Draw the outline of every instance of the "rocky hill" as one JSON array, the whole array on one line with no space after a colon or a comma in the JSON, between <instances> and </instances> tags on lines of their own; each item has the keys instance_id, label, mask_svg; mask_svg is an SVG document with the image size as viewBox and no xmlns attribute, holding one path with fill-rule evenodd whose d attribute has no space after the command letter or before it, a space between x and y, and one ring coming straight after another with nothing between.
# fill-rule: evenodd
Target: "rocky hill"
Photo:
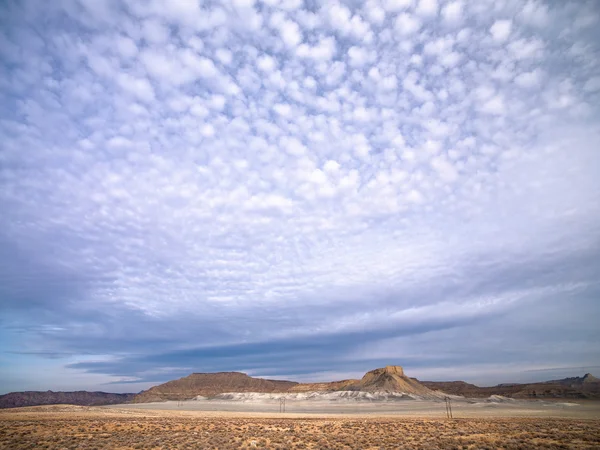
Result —
<instances>
[{"instance_id":1,"label":"rocky hill","mask_svg":"<svg viewBox=\"0 0 600 450\"><path fill-rule=\"evenodd\" d=\"M86 406L94 406L115 404L119 404L128 402L134 398L136 394L119 394L100 392L89 392L85 391L65 392L41 391L26 391L24 392L16 392L0 395L0 408L7 408L46 405L59 404L68 404Z\"/></svg>"},{"instance_id":2,"label":"rocky hill","mask_svg":"<svg viewBox=\"0 0 600 450\"><path fill-rule=\"evenodd\" d=\"M440 396L430 389L422 385L416 380L405 376L401 366L389 366L368 372L361 380L346 380L327 383L297 383L289 381L270 380L251 377L243 373L237 372L207 373L195 373L186 377L159 385L141 393L132 400L140 403L169 400L183 400L198 397L211 397L227 393L282 393L329 392L352 391L387 393L392 392L400 392L425 397Z\"/></svg>"},{"instance_id":3,"label":"rocky hill","mask_svg":"<svg viewBox=\"0 0 600 450\"><path fill-rule=\"evenodd\" d=\"M405 375L402 367L398 366L386 366L386 367L373 370L366 373L360 381L346 387L346 390L370 392L400 392L422 396L430 396L435 395L433 390L423 385L415 379L410 378Z\"/></svg>"},{"instance_id":4,"label":"rocky hill","mask_svg":"<svg viewBox=\"0 0 600 450\"><path fill-rule=\"evenodd\" d=\"M385 393L402 393L419 398L436 398L448 394L479 398L497 395L514 398L527 399L546 398L589 399L600 398L600 382L590 374L583 377L576 377L539 383L523 384L503 384L491 387L481 387L461 381L443 382L420 381L414 378L407 377L401 366L387 366L367 372L360 380L347 380L319 383L298 383L290 381L272 380L251 377L246 374L238 372L204 373L195 373L183 378L165 383L138 394L132 401L140 403L158 401L191 399L197 397L213 397L221 394L238 393L280 393L299 394L315 392L327 393L346 392Z\"/></svg>"},{"instance_id":5,"label":"rocky hill","mask_svg":"<svg viewBox=\"0 0 600 450\"><path fill-rule=\"evenodd\" d=\"M218 394L234 392L240 393L247 392L269 393L274 392L285 392L299 383L289 381L271 380L251 377L244 373L236 372L221 372L219 373L194 373L186 377L159 385L141 393L134 398L133 402L140 403L169 400L179 400L190 399L200 395L207 397L214 396Z\"/></svg>"},{"instance_id":6,"label":"rocky hill","mask_svg":"<svg viewBox=\"0 0 600 450\"><path fill-rule=\"evenodd\" d=\"M581 384L587 384L600 383L600 379L594 376L590 373L589 373L582 377L581 380ZM571 379L564 379L567 380L573 380Z\"/></svg>"},{"instance_id":7,"label":"rocky hill","mask_svg":"<svg viewBox=\"0 0 600 450\"><path fill-rule=\"evenodd\" d=\"M488 387L481 387L461 381L445 382L440 382L422 381L421 384L429 388L443 391L449 394L459 395L476 398L487 397L494 395L499 395L512 398L523 399L534 399L538 398L543 399L561 398L574 399L600 399L600 380L589 373L582 377L574 377L543 382L522 384L516 383L504 384Z\"/></svg>"},{"instance_id":8,"label":"rocky hill","mask_svg":"<svg viewBox=\"0 0 600 450\"><path fill-rule=\"evenodd\" d=\"M365 374L361 380L351 379L326 383L300 383L290 389L289 392L325 392L348 391L379 392L403 392L408 394L423 395L431 394L431 390L421 384L417 380L405 376L402 366L386 366L385 368L381 368L370 371Z\"/></svg>"}]
</instances>

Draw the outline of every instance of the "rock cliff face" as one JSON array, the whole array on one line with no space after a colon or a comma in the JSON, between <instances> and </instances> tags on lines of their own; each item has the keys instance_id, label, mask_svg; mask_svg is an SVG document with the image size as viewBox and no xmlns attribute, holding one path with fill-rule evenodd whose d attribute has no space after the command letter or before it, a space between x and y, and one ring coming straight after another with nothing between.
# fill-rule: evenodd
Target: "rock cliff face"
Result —
<instances>
[{"instance_id":1,"label":"rock cliff face","mask_svg":"<svg viewBox=\"0 0 600 450\"><path fill-rule=\"evenodd\" d=\"M329 382L315 383L300 383L292 387L288 392L331 392L347 390L348 387L353 385L359 382L359 380L351 379L346 380Z\"/></svg>"},{"instance_id":2,"label":"rock cliff face","mask_svg":"<svg viewBox=\"0 0 600 450\"><path fill-rule=\"evenodd\" d=\"M582 384L589 384L596 383L600 383L600 379L596 377L594 377L591 373L587 373L583 378L582 380Z\"/></svg>"},{"instance_id":3,"label":"rock cliff face","mask_svg":"<svg viewBox=\"0 0 600 450\"><path fill-rule=\"evenodd\" d=\"M89 392L85 391L65 392L41 391L27 391L23 392L15 392L6 394L0 396L0 408L7 408L59 404L66 404L86 406L92 406L116 404L125 403L133 399L136 394L119 394L100 392Z\"/></svg>"},{"instance_id":4,"label":"rock cliff face","mask_svg":"<svg viewBox=\"0 0 600 450\"><path fill-rule=\"evenodd\" d=\"M360 381L347 387L347 390L363 391L368 392L400 392L422 396L431 396L436 394L432 390L424 386L416 380L408 377L404 375L403 367L397 366L386 366L386 367L373 370L366 373Z\"/></svg>"}]
</instances>

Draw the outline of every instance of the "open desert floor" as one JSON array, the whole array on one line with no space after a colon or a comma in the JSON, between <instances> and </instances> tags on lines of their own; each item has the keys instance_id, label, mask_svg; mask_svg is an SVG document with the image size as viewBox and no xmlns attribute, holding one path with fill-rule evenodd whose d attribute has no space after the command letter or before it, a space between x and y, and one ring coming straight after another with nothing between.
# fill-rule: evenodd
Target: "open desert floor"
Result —
<instances>
[{"instance_id":1,"label":"open desert floor","mask_svg":"<svg viewBox=\"0 0 600 450\"><path fill-rule=\"evenodd\" d=\"M457 418L506 417L600 418L600 401L537 401L515 400L497 396L493 399L454 399L451 403L453 415ZM415 400L385 401L366 402L360 401L333 401L293 400L286 398L285 409L287 416L291 418L304 415L335 416L357 415L398 416L414 416L436 418L446 417L445 403L441 401ZM167 411L244 414L275 414L279 418L280 403L278 399L257 399L240 401L218 400L204 400L172 401L118 405L119 408L134 411Z\"/></svg>"},{"instance_id":2,"label":"open desert floor","mask_svg":"<svg viewBox=\"0 0 600 450\"><path fill-rule=\"evenodd\" d=\"M411 413L376 412L375 408L382 405L367 405L374 410L358 413L289 413L245 411L204 411L185 409L174 402L175 406L162 404L163 409L158 409L156 405L121 405L117 407L82 407L65 405L11 409L0 411L0 449L31 449L35 448L62 449L222 449L245 448L306 449L489 449L558 448L585 449L600 448L600 420L598 404L592 403L568 407L555 407L552 414L542 411L536 415L531 408L528 415L514 407L512 414L509 409L481 409L455 408L455 419L447 419L440 413L424 414L415 410Z\"/></svg>"}]
</instances>

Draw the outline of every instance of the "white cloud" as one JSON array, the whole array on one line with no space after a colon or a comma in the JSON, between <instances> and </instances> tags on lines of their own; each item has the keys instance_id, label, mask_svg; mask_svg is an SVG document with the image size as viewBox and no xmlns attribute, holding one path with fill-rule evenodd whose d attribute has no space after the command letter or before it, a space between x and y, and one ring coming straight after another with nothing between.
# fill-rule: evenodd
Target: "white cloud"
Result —
<instances>
[{"instance_id":1,"label":"white cloud","mask_svg":"<svg viewBox=\"0 0 600 450\"><path fill-rule=\"evenodd\" d=\"M439 175L441 179L445 182L454 182L458 178L458 174L456 170L452 164L448 162L446 158L442 156L437 156L431 160L431 165Z\"/></svg>"},{"instance_id":2,"label":"white cloud","mask_svg":"<svg viewBox=\"0 0 600 450\"><path fill-rule=\"evenodd\" d=\"M333 35L320 39L317 45L313 46L302 44L298 47L297 52L298 56L306 58L310 58L319 61L326 61L332 59L336 53L337 49L336 41Z\"/></svg>"},{"instance_id":3,"label":"white cloud","mask_svg":"<svg viewBox=\"0 0 600 450\"><path fill-rule=\"evenodd\" d=\"M275 69L276 65L276 63L274 59L268 55L262 55L258 58L257 63L257 67L261 70L265 72L271 72Z\"/></svg>"},{"instance_id":4,"label":"white cloud","mask_svg":"<svg viewBox=\"0 0 600 450\"><path fill-rule=\"evenodd\" d=\"M538 57L542 54L544 47L543 42L538 39L534 38L529 40L525 39L521 39L513 41L508 44L508 48L514 57L518 59L526 59Z\"/></svg>"},{"instance_id":5,"label":"white cloud","mask_svg":"<svg viewBox=\"0 0 600 450\"><path fill-rule=\"evenodd\" d=\"M477 101L481 102L488 99L493 96L496 92L496 89L492 86L487 84L477 87L473 92L477 100Z\"/></svg>"},{"instance_id":6,"label":"white cloud","mask_svg":"<svg viewBox=\"0 0 600 450\"><path fill-rule=\"evenodd\" d=\"M232 0L232 4L234 7L243 11L249 9L253 8L255 5L255 0Z\"/></svg>"},{"instance_id":7,"label":"white cloud","mask_svg":"<svg viewBox=\"0 0 600 450\"><path fill-rule=\"evenodd\" d=\"M506 41L511 33L512 27L512 20L496 20L490 28L490 32L494 40L501 43Z\"/></svg>"},{"instance_id":8,"label":"white cloud","mask_svg":"<svg viewBox=\"0 0 600 450\"><path fill-rule=\"evenodd\" d=\"M205 137L209 138L215 135L215 131L214 127L210 124L205 124L201 127L200 132L204 137Z\"/></svg>"},{"instance_id":9,"label":"white cloud","mask_svg":"<svg viewBox=\"0 0 600 450\"><path fill-rule=\"evenodd\" d=\"M503 96L501 94L497 94L490 98L481 105L481 111L488 114L500 115L505 113L505 104Z\"/></svg>"},{"instance_id":10,"label":"white cloud","mask_svg":"<svg viewBox=\"0 0 600 450\"><path fill-rule=\"evenodd\" d=\"M135 97L147 102L153 101L155 97L154 89L146 78L137 78L125 73L120 73L117 79L118 83L121 87L123 89Z\"/></svg>"},{"instance_id":11,"label":"white cloud","mask_svg":"<svg viewBox=\"0 0 600 450\"><path fill-rule=\"evenodd\" d=\"M443 37L433 40L431 40L424 45L423 52L427 55L436 55L441 56L451 51L454 44L452 37Z\"/></svg>"},{"instance_id":12,"label":"white cloud","mask_svg":"<svg viewBox=\"0 0 600 450\"><path fill-rule=\"evenodd\" d=\"M542 72L538 69L529 72L525 72L520 74L516 77L515 76L514 82L519 86L524 88L528 88L539 87L542 80Z\"/></svg>"},{"instance_id":13,"label":"white cloud","mask_svg":"<svg viewBox=\"0 0 600 450\"><path fill-rule=\"evenodd\" d=\"M198 2L194 1L178 0L171 1L167 0L159 0L157 1L148 3L140 2L134 3L130 2L129 7L137 9L140 14L144 16L149 15L161 16L180 25L188 26L192 26L197 23L206 18L206 11L202 11Z\"/></svg>"},{"instance_id":14,"label":"white cloud","mask_svg":"<svg viewBox=\"0 0 600 450\"><path fill-rule=\"evenodd\" d=\"M444 66L448 68L451 68L457 66L462 59L463 58L462 54L454 51L452 51L443 55L440 59L440 63Z\"/></svg>"},{"instance_id":15,"label":"white cloud","mask_svg":"<svg viewBox=\"0 0 600 450\"><path fill-rule=\"evenodd\" d=\"M136 43L131 39L125 36L118 36L116 43L116 48L119 53L126 59L130 59L137 55L138 49Z\"/></svg>"},{"instance_id":16,"label":"white cloud","mask_svg":"<svg viewBox=\"0 0 600 450\"><path fill-rule=\"evenodd\" d=\"M585 92L596 92L600 90L600 76L596 76L587 80L583 88Z\"/></svg>"},{"instance_id":17,"label":"white cloud","mask_svg":"<svg viewBox=\"0 0 600 450\"><path fill-rule=\"evenodd\" d=\"M291 106L288 104L277 103L279 104L274 105L273 108L275 112L284 117L289 117L292 111Z\"/></svg>"},{"instance_id":18,"label":"white cloud","mask_svg":"<svg viewBox=\"0 0 600 450\"><path fill-rule=\"evenodd\" d=\"M271 26L277 29L284 44L288 47L296 47L302 40L302 33L297 23L291 20L286 19L284 15L280 13L274 13L270 18L270 22Z\"/></svg>"},{"instance_id":19,"label":"white cloud","mask_svg":"<svg viewBox=\"0 0 600 450\"><path fill-rule=\"evenodd\" d=\"M295 22L288 21L284 26L281 32L282 39L286 45L290 47L294 47L302 41L302 35L298 26Z\"/></svg>"},{"instance_id":20,"label":"white cloud","mask_svg":"<svg viewBox=\"0 0 600 450\"><path fill-rule=\"evenodd\" d=\"M170 32L167 26L155 19L148 19L142 22L142 32L144 37L149 43L154 44L163 44L167 42L170 36Z\"/></svg>"},{"instance_id":21,"label":"white cloud","mask_svg":"<svg viewBox=\"0 0 600 450\"><path fill-rule=\"evenodd\" d=\"M353 15L347 7L336 2L332 2L330 3L326 3L322 11L331 27L335 31L345 37L350 37L362 42L368 42L372 40L373 36L369 25L360 15L356 14Z\"/></svg>"},{"instance_id":22,"label":"white cloud","mask_svg":"<svg viewBox=\"0 0 600 450\"><path fill-rule=\"evenodd\" d=\"M204 45L203 41L196 36L194 36L189 39L186 41L187 46L199 53L203 51L204 49Z\"/></svg>"},{"instance_id":23,"label":"white cloud","mask_svg":"<svg viewBox=\"0 0 600 450\"><path fill-rule=\"evenodd\" d=\"M413 6L413 0L383 0L382 5L385 10L392 13L400 11L405 10Z\"/></svg>"},{"instance_id":24,"label":"white cloud","mask_svg":"<svg viewBox=\"0 0 600 450\"><path fill-rule=\"evenodd\" d=\"M168 56L167 54L150 49L144 49L141 53L139 58L149 74L166 82L170 83L174 82L178 84L187 80L190 78L184 69L173 56Z\"/></svg>"},{"instance_id":25,"label":"white cloud","mask_svg":"<svg viewBox=\"0 0 600 450\"><path fill-rule=\"evenodd\" d=\"M7 29L0 37L0 51L7 62L0 84L0 167L0 255L19 254L0 264L4 299L22 320L48 330L62 328L60 341L48 331L26 332L21 348L114 353L110 345L118 340L121 354L165 354L196 338L210 345L280 341L297 333L334 334L362 322L367 344L408 317L424 329L405 339L440 335L439 320L455 328L482 333L481 313L516 321L536 294L520 287L546 284L548 272L566 281L594 280L599 217L597 97L600 87L589 10L537 1L511 2L412 1L322 2L316 7L300 0L257 2L131 1L119 12L110 1L73 8L74 2L42 2L34 14L17 1L0 8ZM564 327L563 314L544 314L546 328ZM333 351L332 365L356 350L353 343ZM43 290L53 311L36 302L37 316L26 311ZM581 312L578 325L588 341L593 325ZM206 357L206 370L233 369ZM565 302L546 297L545 311ZM440 308L435 323L426 313ZM437 342L433 358L445 354ZM330 310L345 312L333 322ZM16 272L35 282L21 283ZM159 340L149 330L164 330Z\"/></svg>"},{"instance_id":26,"label":"white cloud","mask_svg":"<svg viewBox=\"0 0 600 450\"><path fill-rule=\"evenodd\" d=\"M339 172L341 166L340 165L337 161L333 160L329 160L325 163L324 168L324 170L329 173L334 173L334 174Z\"/></svg>"},{"instance_id":27,"label":"white cloud","mask_svg":"<svg viewBox=\"0 0 600 450\"><path fill-rule=\"evenodd\" d=\"M403 36L409 35L414 33L418 31L421 27L421 23L419 19L408 13L401 13L396 17L395 22L395 29L397 33Z\"/></svg>"},{"instance_id":28,"label":"white cloud","mask_svg":"<svg viewBox=\"0 0 600 450\"><path fill-rule=\"evenodd\" d=\"M348 29L351 18L350 10L346 7L336 2L332 4L328 11L329 20L333 28L341 31L345 33Z\"/></svg>"},{"instance_id":29,"label":"white cloud","mask_svg":"<svg viewBox=\"0 0 600 450\"><path fill-rule=\"evenodd\" d=\"M542 27L547 25L549 21L549 13L548 6L544 3L537 0L528 0L519 15L520 19L529 24L533 25L537 27Z\"/></svg>"},{"instance_id":30,"label":"white cloud","mask_svg":"<svg viewBox=\"0 0 600 450\"><path fill-rule=\"evenodd\" d=\"M181 52L181 60L185 66L186 66L191 70L197 75L204 78L212 78L216 77L219 73L212 60L207 58L198 56L197 54L189 50L185 50Z\"/></svg>"},{"instance_id":31,"label":"white cloud","mask_svg":"<svg viewBox=\"0 0 600 450\"><path fill-rule=\"evenodd\" d=\"M307 149L298 138L285 136L280 139L279 144L283 150L293 156L297 156L298 157L304 155L307 151Z\"/></svg>"},{"instance_id":32,"label":"white cloud","mask_svg":"<svg viewBox=\"0 0 600 450\"><path fill-rule=\"evenodd\" d=\"M377 3L371 0L366 3L364 7L365 12L367 17L370 22L376 25L380 25L384 22L386 15L385 10Z\"/></svg>"},{"instance_id":33,"label":"white cloud","mask_svg":"<svg viewBox=\"0 0 600 450\"><path fill-rule=\"evenodd\" d=\"M418 191L414 189L412 189L407 193L406 198L409 202L418 204L423 203L424 199L423 195Z\"/></svg>"},{"instance_id":34,"label":"white cloud","mask_svg":"<svg viewBox=\"0 0 600 450\"><path fill-rule=\"evenodd\" d=\"M350 66L355 67L361 67L363 66L372 60L372 57L368 51L363 48L354 46L349 48L348 53Z\"/></svg>"},{"instance_id":35,"label":"white cloud","mask_svg":"<svg viewBox=\"0 0 600 450\"><path fill-rule=\"evenodd\" d=\"M355 108L353 113L354 115L355 120L357 120L363 122L367 122L371 120L372 116L372 115L369 110L361 106L356 108Z\"/></svg>"},{"instance_id":36,"label":"white cloud","mask_svg":"<svg viewBox=\"0 0 600 450\"><path fill-rule=\"evenodd\" d=\"M107 145L112 148L118 148L116 149L129 147L132 145L132 141L124 137L120 136L117 136L113 137L107 141Z\"/></svg>"},{"instance_id":37,"label":"white cloud","mask_svg":"<svg viewBox=\"0 0 600 450\"><path fill-rule=\"evenodd\" d=\"M457 24L462 21L464 5L461 0L457 0L455 1L451 1L444 5L442 9L442 16L445 23L452 24Z\"/></svg>"},{"instance_id":38,"label":"white cloud","mask_svg":"<svg viewBox=\"0 0 600 450\"><path fill-rule=\"evenodd\" d=\"M192 105L189 109L190 113L196 117L203 118L207 117L209 115L209 111L207 107L202 104L197 103Z\"/></svg>"},{"instance_id":39,"label":"white cloud","mask_svg":"<svg viewBox=\"0 0 600 450\"><path fill-rule=\"evenodd\" d=\"M226 99L224 96L216 94L216 95L211 96L210 103L211 108L218 111L222 111L226 104Z\"/></svg>"},{"instance_id":40,"label":"white cloud","mask_svg":"<svg viewBox=\"0 0 600 450\"><path fill-rule=\"evenodd\" d=\"M416 9L416 14L423 17L429 17L436 16L438 12L438 8L439 6L437 0L420 0Z\"/></svg>"},{"instance_id":41,"label":"white cloud","mask_svg":"<svg viewBox=\"0 0 600 450\"><path fill-rule=\"evenodd\" d=\"M232 53L228 50L223 48L220 48L216 50L215 55L216 57L222 64L227 65L231 64L233 57Z\"/></svg>"}]
</instances>

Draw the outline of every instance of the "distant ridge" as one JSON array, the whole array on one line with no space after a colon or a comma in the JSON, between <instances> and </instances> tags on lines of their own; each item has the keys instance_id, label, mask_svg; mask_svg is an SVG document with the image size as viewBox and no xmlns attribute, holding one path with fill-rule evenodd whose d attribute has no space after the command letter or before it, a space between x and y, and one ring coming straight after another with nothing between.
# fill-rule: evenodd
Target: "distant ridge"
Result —
<instances>
[{"instance_id":1,"label":"distant ridge","mask_svg":"<svg viewBox=\"0 0 600 450\"><path fill-rule=\"evenodd\" d=\"M197 373L153 387L135 396L133 402L141 403L158 401L191 399L198 396L209 397L230 393L290 393L359 391L373 393L386 393L399 392L423 398L439 397L445 394L479 398L495 395L524 399L549 398L591 399L600 398L600 383L597 378L590 374L580 377L575 377L539 383L521 384L516 383L502 384L492 387L481 387L461 381L443 382L420 381L406 376L401 366L390 365L367 372L360 380L352 379L331 382L311 383L299 383L291 381L273 380L252 377L240 372Z\"/></svg>"},{"instance_id":2,"label":"distant ridge","mask_svg":"<svg viewBox=\"0 0 600 450\"><path fill-rule=\"evenodd\" d=\"M600 399L600 380L589 373L582 377L574 377L535 383L505 383L490 387L481 387L461 381L443 382L422 381L421 383L431 389L436 389L451 394L478 398L496 395L520 399L549 399L556 398L579 399Z\"/></svg>"},{"instance_id":3,"label":"distant ridge","mask_svg":"<svg viewBox=\"0 0 600 450\"><path fill-rule=\"evenodd\" d=\"M159 401L192 399L198 396L211 397L231 393L260 393L267 394L288 393L301 396L311 392L332 393L333 397L340 396L373 395L403 393L412 398L438 398L446 394L477 398L482 398L498 395L519 399L600 399L600 379L588 373L581 377L573 377L536 383L507 383L489 387L481 387L462 381L439 382L421 381L406 376L401 366L387 366L366 373L360 380L352 379L331 382L309 383L299 383L291 381L256 378L240 372L194 373L177 380L173 380L151 388L138 394L117 394L101 392L76 391L70 392L36 391L14 392L0 396L0 408L61 404L89 406L117 404L131 402L141 403Z\"/></svg>"},{"instance_id":4,"label":"distant ridge","mask_svg":"<svg viewBox=\"0 0 600 450\"><path fill-rule=\"evenodd\" d=\"M37 391L26 391L24 392L13 392L6 394L0 396L0 408L8 408L32 406L59 404L67 404L85 406L94 406L126 403L134 398L136 394L130 393L124 394L120 394L100 392L76 391L71 392Z\"/></svg>"}]
</instances>

